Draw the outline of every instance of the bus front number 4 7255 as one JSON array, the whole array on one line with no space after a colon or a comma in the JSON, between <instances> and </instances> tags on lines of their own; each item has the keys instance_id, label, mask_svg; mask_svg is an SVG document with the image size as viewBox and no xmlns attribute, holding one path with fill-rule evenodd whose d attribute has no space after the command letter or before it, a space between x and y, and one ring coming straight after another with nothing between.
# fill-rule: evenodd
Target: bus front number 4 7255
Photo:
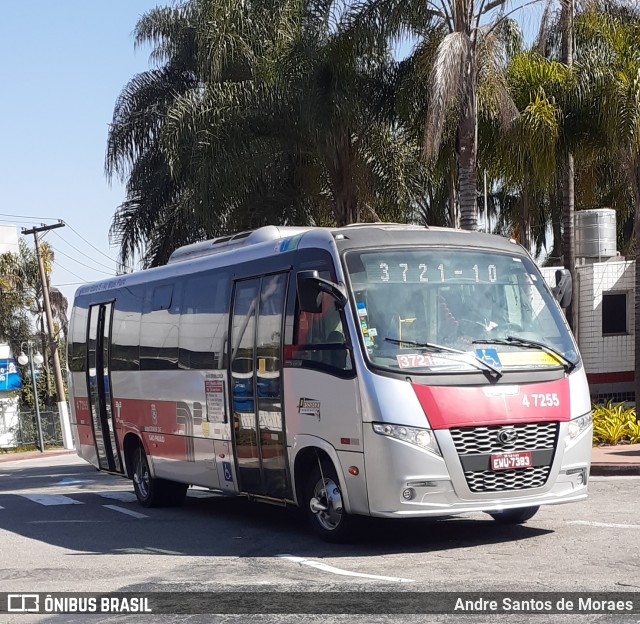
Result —
<instances>
[{"instance_id":1,"label":"bus front number 4 7255","mask_svg":"<svg viewBox=\"0 0 640 624\"><path fill-rule=\"evenodd\" d=\"M504 454L491 455L491 467L494 471L524 468L532 467L532 459L530 451L523 451Z\"/></svg>"}]
</instances>

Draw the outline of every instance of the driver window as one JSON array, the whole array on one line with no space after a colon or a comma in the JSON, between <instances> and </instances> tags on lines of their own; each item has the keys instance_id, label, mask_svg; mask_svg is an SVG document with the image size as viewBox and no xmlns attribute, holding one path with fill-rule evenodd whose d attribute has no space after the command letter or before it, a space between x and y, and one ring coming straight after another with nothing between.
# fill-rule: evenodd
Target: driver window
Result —
<instances>
[{"instance_id":1,"label":"driver window","mask_svg":"<svg viewBox=\"0 0 640 624\"><path fill-rule=\"evenodd\" d=\"M329 295L323 292L321 302L321 311L317 313L310 313L301 311L297 308L294 336L294 358L321 368L330 368L344 370L352 370L351 356L347 344L342 313L336 309L335 300Z\"/></svg>"}]
</instances>

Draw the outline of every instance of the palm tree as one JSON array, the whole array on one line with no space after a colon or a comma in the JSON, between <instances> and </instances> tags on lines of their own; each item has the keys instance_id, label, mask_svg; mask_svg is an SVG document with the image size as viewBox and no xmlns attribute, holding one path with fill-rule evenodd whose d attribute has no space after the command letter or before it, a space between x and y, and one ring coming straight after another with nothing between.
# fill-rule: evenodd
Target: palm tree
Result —
<instances>
[{"instance_id":1,"label":"palm tree","mask_svg":"<svg viewBox=\"0 0 640 624\"><path fill-rule=\"evenodd\" d=\"M423 50L419 45L413 53L418 56L416 66L429 73L428 90L418 95L428 101L424 125L424 154L430 161L438 154L448 123L453 115L455 131L455 145L460 211L460 224L463 229L477 229L477 187L478 117L483 107L501 116L505 126L515 117L515 109L509 99L501 70L508 56L519 47L520 34L514 22L507 18L508 13L495 13L503 8L507 0L434 0L428 3L421 0L364 0L356 7L364 29L374 29L379 24L379 35L391 39L402 38L408 33L421 41L435 30L443 33L433 57L426 62L419 58ZM485 24L480 24L490 13L494 18ZM482 83L492 85L482 88Z\"/></svg>"},{"instance_id":2,"label":"palm tree","mask_svg":"<svg viewBox=\"0 0 640 624\"><path fill-rule=\"evenodd\" d=\"M31 337L31 321L26 300L27 284L28 278L25 274L25 267L21 261L22 253L27 247L20 241L20 254L6 253L0 255L0 342L9 344L13 353L19 353L21 342Z\"/></svg>"},{"instance_id":3,"label":"palm tree","mask_svg":"<svg viewBox=\"0 0 640 624\"><path fill-rule=\"evenodd\" d=\"M179 240L201 235L198 221L177 216L176 207L188 203L188 194L181 183L171 172L167 157L161 148L160 137L167 119L167 112L176 97L198 84L197 71L194 15L190 5L176 7L155 8L141 17L135 31L135 44L142 45L148 42L156 43L151 57L160 66L134 76L124 88L116 102L108 136L105 169L108 179L117 177L126 182L126 199L115 212L110 233L112 240L120 245L120 262L125 265L138 254L145 258L147 253L146 246L158 238L159 230L167 238L179 232Z\"/></svg>"},{"instance_id":4,"label":"palm tree","mask_svg":"<svg viewBox=\"0 0 640 624\"><path fill-rule=\"evenodd\" d=\"M110 139L106 171L130 173L127 199L113 219L112 234L120 243L123 262L145 246L145 265L163 263L176 245L268 223L311 224L346 224L355 220L402 219L412 210L425 186L425 172L415 140L395 119L387 94L393 94L395 67L388 49L364 52L337 2L285 0L228 1L192 0L178 9L146 15L137 30L137 40L155 43L153 55L173 67L173 54L188 59L187 81L178 72L179 89L164 83L156 94L131 83L119 100ZM165 24L173 20L179 23L174 27ZM166 76L166 67L155 70Z\"/></svg>"},{"instance_id":5,"label":"palm tree","mask_svg":"<svg viewBox=\"0 0 640 624\"><path fill-rule=\"evenodd\" d=\"M640 245L640 58L637 51L640 47L640 12L636 6L622 4L612 7L610 3L605 3L609 11L593 10L585 13L582 26L590 35L590 43L577 65L580 87L595 114L590 120L600 128L607 139L607 152L610 162L615 163L625 175L633 195L634 215L633 238L635 249L636 264ZM635 266L635 371L640 370L640 272ZM640 396L640 375L635 374L635 389L636 397Z\"/></svg>"},{"instance_id":6,"label":"palm tree","mask_svg":"<svg viewBox=\"0 0 640 624\"><path fill-rule=\"evenodd\" d=\"M507 128L501 129L494 124L480 124L480 146L485 166L506 193L515 199L504 207L515 209L516 213L500 214L503 225L511 224L511 230L525 247L538 255L547 244L547 227L552 218L552 213L558 180L559 149L562 144L562 136L564 112L562 104L574 84L566 65L543 57L534 49L517 53L511 60L505 73L510 94L519 112L518 118Z\"/></svg>"},{"instance_id":7,"label":"palm tree","mask_svg":"<svg viewBox=\"0 0 640 624\"><path fill-rule=\"evenodd\" d=\"M0 290L2 294L0 300L0 341L4 340L9 343L14 353L18 353L22 342L30 339L38 341L43 354L46 386L45 402L53 402L55 398L50 363L50 346L45 332L44 321L43 294L37 259L34 251L28 248L24 241L19 240L19 254L7 253L0 255ZM66 340L68 322L67 318L68 302L62 293L54 287L49 287L50 303L58 341L63 344ZM53 249L45 242L40 242L40 251L48 281L53 269L54 257ZM37 337L34 333L34 324L37 330Z\"/></svg>"}]
</instances>

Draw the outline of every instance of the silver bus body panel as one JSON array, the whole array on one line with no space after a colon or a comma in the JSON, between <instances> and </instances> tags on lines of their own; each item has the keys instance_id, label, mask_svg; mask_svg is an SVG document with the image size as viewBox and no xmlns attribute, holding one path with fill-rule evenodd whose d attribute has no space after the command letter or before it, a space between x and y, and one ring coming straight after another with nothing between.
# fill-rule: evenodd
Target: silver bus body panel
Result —
<instances>
[{"instance_id":1,"label":"silver bus body panel","mask_svg":"<svg viewBox=\"0 0 640 624\"><path fill-rule=\"evenodd\" d=\"M346 510L351 513L384 517L434 516L570 502L585 499L591 444L591 427L569 443L567 420L559 423L558 441L547 482L542 487L496 492L471 492L449 429L441 427L434 432L442 456L408 443L375 433L372 424L378 422L427 429L432 426L412 384L425 383L426 379L408 370L405 378L381 375L369 366L358 339L360 326L350 302L345 309L345 320L353 347L351 354L355 375L351 380L315 370L286 365L282 369L282 397L290 477L295 498L301 484L295 483L295 463L301 452L312 447L324 451L335 465ZM111 377L115 411L119 402L139 402L135 419L116 416L122 440L130 433L140 436L147 453L151 470L154 476L239 494L231 426L233 419L231 399L225 392L226 424L194 418L199 409L206 410L205 378L221 370L113 371ZM167 266L115 278L79 288L75 298L88 300L90 305L109 298L117 289L146 284L156 279L180 279L196 272L246 262L256 262L256 275L260 274L260 260L284 250L278 238L231 251L171 263ZM78 455L98 467L97 451L89 435L91 425L76 408L89 400L85 373L71 372L70 379L72 429ZM297 249L322 249L332 254L338 283L347 283L333 230L320 228L298 232ZM591 408L585 370L580 366L568 376L571 419L590 413ZM190 430L177 427L170 433L154 431L154 404L183 403ZM120 344L138 345L145 329L141 328L142 310L130 311L127 322L113 330ZM187 437L193 441L188 461L171 457L171 453L153 454L166 441L157 436L171 438L168 444L184 444ZM88 319L87 309L74 304L70 333L83 343ZM197 341L198 332L209 324L209 319L200 319L189 330L189 340ZM176 325L162 329L162 339L177 341ZM413 499L405 500L402 492L410 486L416 492ZM295 287L295 276L292 272L289 287ZM394 227L381 227L386 236ZM350 227L338 230L348 237ZM232 465L230 475L223 463ZM523 254L514 244L513 253ZM406 230L422 231L407 225ZM132 413L130 405L122 413Z\"/></svg>"}]
</instances>

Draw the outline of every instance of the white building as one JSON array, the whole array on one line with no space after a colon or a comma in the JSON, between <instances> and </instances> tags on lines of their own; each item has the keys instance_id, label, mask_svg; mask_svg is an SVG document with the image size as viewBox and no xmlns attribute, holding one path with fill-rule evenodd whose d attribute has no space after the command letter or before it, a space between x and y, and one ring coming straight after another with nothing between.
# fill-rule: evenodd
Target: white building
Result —
<instances>
[{"instance_id":1,"label":"white building","mask_svg":"<svg viewBox=\"0 0 640 624\"><path fill-rule=\"evenodd\" d=\"M616 230L615 211L606 209L580 211L576 212L576 246L578 290L578 342L588 377L592 399L602 403L610 399L616 401L634 401L634 330L635 312L634 308L635 262L620 257L616 250ZM549 285L555 285L555 268L546 267L541 270Z\"/></svg>"}]
</instances>

